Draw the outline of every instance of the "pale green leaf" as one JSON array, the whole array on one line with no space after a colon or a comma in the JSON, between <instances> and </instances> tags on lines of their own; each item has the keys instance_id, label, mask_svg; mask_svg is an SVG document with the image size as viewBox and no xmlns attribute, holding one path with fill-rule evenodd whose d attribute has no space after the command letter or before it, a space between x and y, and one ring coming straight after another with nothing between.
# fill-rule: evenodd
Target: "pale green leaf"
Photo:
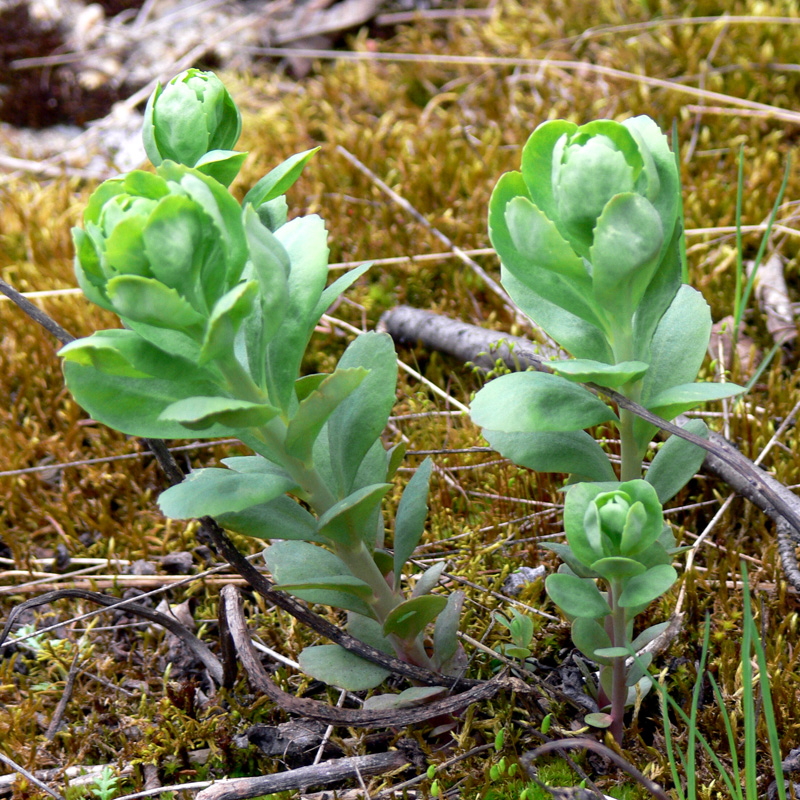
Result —
<instances>
[{"instance_id":1,"label":"pale green leaf","mask_svg":"<svg viewBox=\"0 0 800 800\"><path fill-rule=\"evenodd\" d=\"M438 697L445 695L448 691L447 687L425 686L408 688L398 694L372 696L365 701L363 706L364 710L384 710L409 708L425 704Z\"/></svg>"},{"instance_id":2,"label":"pale green leaf","mask_svg":"<svg viewBox=\"0 0 800 800\"><path fill-rule=\"evenodd\" d=\"M359 336L348 346L337 365L337 369L360 367L368 369L369 373L360 385L332 414L328 426L328 440L330 451L330 467L340 496L350 492L362 461L378 439L385 428L395 400L397 373L396 355L391 337L384 333L367 333ZM371 481L378 477L373 475Z\"/></svg>"},{"instance_id":3,"label":"pale green leaf","mask_svg":"<svg viewBox=\"0 0 800 800\"><path fill-rule=\"evenodd\" d=\"M458 637L462 609L465 598L464 591L454 591L447 599L447 603L436 619L433 641L434 646L433 655L439 669L447 674L451 674L450 668L456 660L460 648Z\"/></svg>"},{"instance_id":4,"label":"pale green leaf","mask_svg":"<svg viewBox=\"0 0 800 800\"><path fill-rule=\"evenodd\" d=\"M106 292L117 314L121 317L154 326L180 330L193 329L198 330L205 321L204 317L173 289L169 288L159 281L135 275L123 275L111 279L106 285Z\"/></svg>"},{"instance_id":5,"label":"pale green leaf","mask_svg":"<svg viewBox=\"0 0 800 800\"><path fill-rule=\"evenodd\" d=\"M394 634L403 639L414 639L443 611L447 604L447 598L440 595L426 595L408 600L395 607L385 619L383 628L385 635Z\"/></svg>"},{"instance_id":6,"label":"pale green leaf","mask_svg":"<svg viewBox=\"0 0 800 800\"><path fill-rule=\"evenodd\" d=\"M322 515L318 522L318 534L338 544L353 547L358 541L370 542L374 533L366 524L386 493L392 488L392 484L372 484L354 492L335 504Z\"/></svg>"},{"instance_id":7,"label":"pale green leaf","mask_svg":"<svg viewBox=\"0 0 800 800\"><path fill-rule=\"evenodd\" d=\"M610 388L618 388L626 383L640 379L648 369L648 364L638 361L627 361L616 364L610 364L584 359L573 359L566 361L556 361L546 362L548 366L559 375L569 380L585 383L590 382Z\"/></svg>"},{"instance_id":8,"label":"pale green leaf","mask_svg":"<svg viewBox=\"0 0 800 800\"><path fill-rule=\"evenodd\" d=\"M608 663L606 659L596 657L596 650L611 647L611 640L604 628L595 618L579 617L572 622L572 640L578 650L588 658L597 661L602 664Z\"/></svg>"},{"instance_id":9,"label":"pale green leaf","mask_svg":"<svg viewBox=\"0 0 800 800\"><path fill-rule=\"evenodd\" d=\"M678 493L698 471L704 460L707 451L673 434L660 448L646 473L645 480L655 487L660 502L664 504ZM702 420L694 419L688 421L683 427L686 431L708 439L708 428Z\"/></svg>"},{"instance_id":10,"label":"pale green leaf","mask_svg":"<svg viewBox=\"0 0 800 800\"><path fill-rule=\"evenodd\" d=\"M489 444L493 448L516 464L541 472L558 472L576 474L587 480L598 481L614 481L616 476L607 456L598 443L585 431L527 433L510 433L492 430L483 430L482 434Z\"/></svg>"},{"instance_id":11,"label":"pale green leaf","mask_svg":"<svg viewBox=\"0 0 800 800\"><path fill-rule=\"evenodd\" d=\"M160 419L179 422L187 427L202 430L216 423L237 430L261 426L279 414L279 409L267 404L261 404L219 396L208 397L196 396L172 403L161 412Z\"/></svg>"},{"instance_id":12,"label":"pale green leaf","mask_svg":"<svg viewBox=\"0 0 800 800\"><path fill-rule=\"evenodd\" d=\"M506 374L491 381L478 392L470 406L470 414L475 424L493 431L518 432L552 432L575 431L617 418L610 407L582 387L558 376L546 373L530 371Z\"/></svg>"},{"instance_id":13,"label":"pale green leaf","mask_svg":"<svg viewBox=\"0 0 800 800\"><path fill-rule=\"evenodd\" d=\"M274 168L254 185L247 193L243 201L243 206L252 205L256 208L286 193L300 176L309 159L321 148L317 147L312 149L293 155Z\"/></svg>"},{"instance_id":14,"label":"pale green leaf","mask_svg":"<svg viewBox=\"0 0 800 800\"><path fill-rule=\"evenodd\" d=\"M148 379L105 374L91 366L86 366L69 361L64 364L64 372L67 386L78 404L96 420L126 434L151 438L175 439L186 438L219 438L230 436L230 429L225 426L216 424L200 433L179 423L161 419L161 413L169 406L177 401L198 396L212 396L220 390L213 381ZM175 375L182 375L178 369Z\"/></svg>"},{"instance_id":15,"label":"pale green leaf","mask_svg":"<svg viewBox=\"0 0 800 800\"><path fill-rule=\"evenodd\" d=\"M563 574L552 574L544 581L547 593L551 599L562 611L570 616L596 618L603 617L612 612L608 603L592 580Z\"/></svg>"},{"instance_id":16,"label":"pale green leaf","mask_svg":"<svg viewBox=\"0 0 800 800\"><path fill-rule=\"evenodd\" d=\"M316 534L316 519L300 504L286 495L282 495L267 503L249 507L239 512L218 515L215 520L223 527L234 532L267 540L295 540L324 543L323 539Z\"/></svg>"},{"instance_id":17,"label":"pale green leaf","mask_svg":"<svg viewBox=\"0 0 800 800\"><path fill-rule=\"evenodd\" d=\"M593 242L589 252L589 259L593 266L592 279L594 295L612 317L617 317L621 323L626 322L637 308L658 266L658 260L663 240L663 231L661 221L655 209L649 201L638 194L619 194L609 201L598 220L593 232Z\"/></svg>"},{"instance_id":18,"label":"pale green leaf","mask_svg":"<svg viewBox=\"0 0 800 800\"><path fill-rule=\"evenodd\" d=\"M282 585L298 585L312 579L322 581L343 577L352 578L352 574L347 566L338 556L326 549L303 541L287 541L276 541L263 552L264 559L276 583ZM315 588L307 587L292 590L294 595L308 602L327 605L348 610L367 617L374 616L372 610L364 600L348 591L343 591L339 588Z\"/></svg>"},{"instance_id":19,"label":"pale green leaf","mask_svg":"<svg viewBox=\"0 0 800 800\"><path fill-rule=\"evenodd\" d=\"M278 476L237 473L227 469L208 468L192 471L181 483L169 488L159 496L158 504L163 514L174 519L189 519L240 511L251 506L268 502L296 487L292 480Z\"/></svg>"},{"instance_id":20,"label":"pale green leaf","mask_svg":"<svg viewBox=\"0 0 800 800\"><path fill-rule=\"evenodd\" d=\"M349 369L337 368L335 372L328 376L309 394L302 401L288 425L285 442L286 451L289 455L307 463L311 460L313 445L323 426L334 411L364 380L370 374L362 366Z\"/></svg>"},{"instance_id":21,"label":"pale green leaf","mask_svg":"<svg viewBox=\"0 0 800 800\"><path fill-rule=\"evenodd\" d=\"M237 332L242 324L250 314L258 296L259 285L257 281L252 280L237 285L219 299L215 305L207 322L199 362L203 364L217 359L233 357L233 347Z\"/></svg>"},{"instance_id":22,"label":"pale green leaf","mask_svg":"<svg viewBox=\"0 0 800 800\"><path fill-rule=\"evenodd\" d=\"M427 502L432 466L431 458L426 458L418 468L403 491L395 518L394 543L394 586L398 588L403 567L419 543L423 533L428 510Z\"/></svg>"},{"instance_id":23,"label":"pale green leaf","mask_svg":"<svg viewBox=\"0 0 800 800\"><path fill-rule=\"evenodd\" d=\"M429 567L417 580L412 591L412 597L423 596L430 593L438 584L442 573L446 566L446 562L442 561Z\"/></svg>"},{"instance_id":24,"label":"pale green leaf","mask_svg":"<svg viewBox=\"0 0 800 800\"><path fill-rule=\"evenodd\" d=\"M626 583L618 602L621 607L628 608L641 606L648 604L668 590L677 581L677 573L671 565L663 564L649 569L641 575L632 578Z\"/></svg>"},{"instance_id":25,"label":"pale green leaf","mask_svg":"<svg viewBox=\"0 0 800 800\"><path fill-rule=\"evenodd\" d=\"M647 402L647 408L656 414L668 420L703 403L739 395L747 390L733 383L709 383L692 383L673 386L652 396Z\"/></svg>"},{"instance_id":26,"label":"pale green leaf","mask_svg":"<svg viewBox=\"0 0 800 800\"><path fill-rule=\"evenodd\" d=\"M297 659L303 672L316 679L348 691L363 691L375 688L389 676L391 672L356 655L335 644L304 648Z\"/></svg>"}]
</instances>

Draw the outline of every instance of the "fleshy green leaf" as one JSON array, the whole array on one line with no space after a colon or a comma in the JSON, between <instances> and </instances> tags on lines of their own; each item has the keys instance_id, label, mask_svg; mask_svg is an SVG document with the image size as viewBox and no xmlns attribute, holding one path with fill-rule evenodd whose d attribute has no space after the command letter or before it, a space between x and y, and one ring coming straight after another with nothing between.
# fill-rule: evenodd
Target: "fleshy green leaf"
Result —
<instances>
[{"instance_id":1,"label":"fleshy green leaf","mask_svg":"<svg viewBox=\"0 0 800 800\"><path fill-rule=\"evenodd\" d=\"M348 621L346 627L347 632L352 636L382 652L386 653L390 655L394 655L394 650L392 644L384 635L382 629L382 625L376 620L350 611L347 616Z\"/></svg>"},{"instance_id":2,"label":"fleshy green leaf","mask_svg":"<svg viewBox=\"0 0 800 800\"><path fill-rule=\"evenodd\" d=\"M169 288L159 281L134 275L124 275L111 279L106 285L106 291L117 313L123 318L159 327L181 330L197 328L205 322L205 318L173 289Z\"/></svg>"},{"instance_id":3,"label":"fleshy green leaf","mask_svg":"<svg viewBox=\"0 0 800 800\"><path fill-rule=\"evenodd\" d=\"M268 502L296 487L292 480L279 476L237 473L227 469L207 468L193 471L181 483L171 487L161 494L158 501L161 512L173 519L189 519L240 511L251 506Z\"/></svg>"},{"instance_id":4,"label":"fleshy green leaf","mask_svg":"<svg viewBox=\"0 0 800 800\"><path fill-rule=\"evenodd\" d=\"M334 411L364 380L370 374L362 366L349 369L337 368L335 372L325 378L314 391L302 400L296 413L289 422L285 442L285 447L288 454L306 463L310 462L314 443L323 426Z\"/></svg>"},{"instance_id":5,"label":"fleshy green leaf","mask_svg":"<svg viewBox=\"0 0 800 800\"><path fill-rule=\"evenodd\" d=\"M638 635L632 642L632 649L636 651L640 650L652 641L669 627L669 620L649 627Z\"/></svg>"},{"instance_id":6,"label":"fleshy green leaf","mask_svg":"<svg viewBox=\"0 0 800 800\"><path fill-rule=\"evenodd\" d=\"M590 569L588 565L582 563L576 556L569 545L564 543L550 542L542 542L540 546L556 553L575 575L581 578L596 578L600 576L597 573Z\"/></svg>"},{"instance_id":7,"label":"fleshy green leaf","mask_svg":"<svg viewBox=\"0 0 800 800\"><path fill-rule=\"evenodd\" d=\"M553 151L556 143L562 136L574 134L578 126L566 120L550 120L539 125L529 137L523 149L521 164L522 177L533 201L551 221L557 219L558 213L553 192Z\"/></svg>"},{"instance_id":8,"label":"fleshy green leaf","mask_svg":"<svg viewBox=\"0 0 800 800\"><path fill-rule=\"evenodd\" d=\"M650 367L643 378L641 402L645 407L653 396L673 386L690 383L694 381L705 357L711 330L711 318L710 309L701 294L687 285L682 285L661 318L654 332L650 349ZM642 454L645 450L656 428L637 417L634 424L636 439Z\"/></svg>"},{"instance_id":9,"label":"fleshy green leaf","mask_svg":"<svg viewBox=\"0 0 800 800\"><path fill-rule=\"evenodd\" d=\"M373 484L358 490L332 506L318 521L318 533L336 543L353 547L359 540L369 542L372 533L366 523L387 492L392 488L392 484Z\"/></svg>"},{"instance_id":10,"label":"fleshy green leaf","mask_svg":"<svg viewBox=\"0 0 800 800\"><path fill-rule=\"evenodd\" d=\"M563 574L551 574L545 581L546 590L550 598L562 611L570 616L596 618L603 617L611 613L608 603L592 580Z\"/></svg>"},{"instance_id":11,"label":"fleshy green leaf","mask_svg":"<svg viewBox=\"0 0 800 800\"><path fill-rule=\"evenodd\" d=\"M587 531L585 522L587 510L592 502L601 494L619 489L621 484L614 481L592 483L584 482L571 486L567 491L564 509L564 526L569 544L575 558L588 568L603 555L602 548L596 548L587 535Z\"/></svg>"},{"instance_id":12,"label":"fleshy green leaf","mask_svg":"<svg viewBox=\"0 0 800 800\"><path fill-rule=\"evenodd\" d=\"M491 381L478 392L470 406L470 414L476 424L487 429L509 432L557 432L578 430L617 418L611 408L585 389L555 375L531 371L507 374Z\"/></svg>"},{"instance_id":13,"label":"fleshy green leaf","mask_svg":"<svg viewBox=\"0 0 800 800\"><path fill-rule=\"evenodd\" d=\"M655 209L649 201L638 194L618 194L607 203L593 231L593 243L589 252L589 259L593 266L592 279L595 297L608 311L609 315L626 315L628 319L640 302L658 266L658 260L663 240L663 231L661 221Z\"/></svg>"},{"instance_id":14,"label":"fleshy green leaf","mask_svg":"<svg viewBox=\"0 0 800 800\"><path fill-rule=\"evenodd\" d=\"M441 575L447 563L443 561L430 567L417 579L412 592L412 597L423 596L430 593L438 584Z\"/></svg>"},{"instance_id":15,"label":"fleshy green leaf","mask_svg":"<svg viewBox=\"0 0 800 800\"><path fill-rule=\"evenodd\" d=\"M201 285L209 307L213 305L218 297L235 286L239 281L248 256L248 249L241 218L242 214L240 205L227 189L215 180L195 170L165 160L157 169L159 175L180 185L204 211L208 218L208 228L205 232L205 240L212 249L206 253L201 278Z\"/></svg>"},{"instance_id":16,"label":"fleshy green leaf","mask_svg":"<svg viewBox=\"0 0 800 800\"><path fill-rule=\"evenodd\" d=\"M164 409L177 401L198 396L212 396L219 392L219 387L210 380L172 380L133 378L106 374L90 366L67 362L63 365L67 386L75 399L94 419L126 434L151 438L177 439L184 438L218 438L230 435L230 429L221 425L214 425L200 433L177 422L162 420L160 416ZM181 376L180 369L173 374Z\"/></svg>"},{"instance_id":17,"label":"fleshy green leaf","mask_svg":"<svg viewBox=\"0 0 800 800\"><path fill-rule=\"evenodd\" d=\"M393 567L393 555L385 550L377 549L372 553L375 563L382 575L386 576L392 573Z\"/></svg>"},{"instance_id":18,"label":"fleshy green leaf","mask_svg":"<svg viewBox=\"0 0 800 800\"><path fill-rule=\"evenodd\" d=\"M591 283L582 259L575 253L550 219L525 196L517 196L508 202L505 209L505 218L509 233L519 257L535 264L538 269L550 271L563 276L576 286L589 290Z\"/></svg>"},{"instance_id":19,"label":"fleshy green leaf","mask_svg":"<svg viewBox=\"0 0 800 800\"><path fill-rule=\"evenodd\" d=\"M248 153L229 150L212 150L203 155L194 165L196 169L214 179L224 186L228 187L238 175Z\"/></svg>"},{"instance_id":20,"label":"fleshy green leaf","mask_svg":"<svg viewBox=\"0 0 800 800\"><path fill-rule=\"evenodd\" d=\"M372 590L368 584L352 575L338 575L326 578L310 577L290 583L284 583L276 584L275 588L302 597L303 593L319 591L338 591L353 595L358 598L367 600L373 595Z\"/></svg>"},{"instance_id":21,"label":"fleshy green leaf","mask_svg":"<svg viewBox=\"0 0 800 800\"><path fill-rule=\"evenodd\" d=\"M436 620L433 641L434 645L433 654L439 669L450 675L449 669L458 655L459 645L457 634L459 629L461 613L465 597L463 591L455 591L448 597L446 606L439 614Z\"/></svg>"},{"instance_id":22,"label":"fleshy green leaf","mask_svg":"<svg viewBox=\"0 0 800 800\"><path fill-rule=\"evenodd\" d=\"M323 373L315 373L298 378L295 382L295 391L298 401L302 402L313 392L318 389L321 383L329 377L329 374Z\"/></svg>"},{"instance_id":23,"label":"fleshy green leaf","mask_svg":"<svg viewBox=\"0 0 800 800\"><path fill-rule=\"evenodd\" d=\"M508 205L520 198L530 199L528 189L519 172L508 172L501 177L493 191L489 207L489 228L490 238L501 260L503 267L527 288L532 304L525 305L512 293L516 303L540 325L546 329L545 321L539 319L537 297L558 307L560 315L574 316L593 326L602 327L595 302L591 294L591 281L587 271L582 278L576 276L568 278L546 267L555 263L556 258L546 250L532 257L519 251L510 232L506 212ZM584 353L577 353L570 348L574 356L597 357ZM562 325L561 330L568 334L568 325ZM560 255L567 257L567 251L562 250ZM542 225L547 229L547 221L543 220ZM506 278L504 274L502 283L506 284ZM520 239L521 246L526 243ZM551 319L558 316L550 314Z\"/></svg>"},{"instance_id":24,"label":"fleshy green leaf","mask_svg":"<svg viewBox=\"0 0 800 800\"><path fill-rule=\"evenodd\" d=\"M372 262L366 262L350 270L338 278L325 288L311 316L311 324L316 325L319 320L341 294L347 290L350 286L372 266Z\"/></svg>"},{"instance_id":25,"label":"fleshy green leaf","mask_svg":"<svg viewBox=\"0 0 800 800\"><path fill-rule=\"evenodd\" d=\"M603 729L610 727L613 721L613 717L609 714L600 712L593 712L585 715L584 719L585 723L590 726Z\"/></svg>"},{"instance_id":26,"label":"fleshy green leaf","mask_svg":"<svg viewBox=\"0 0 800 800\"><path fill-rule=\"evenodd\" d=\"M274 235L289 257L291 268L288 278L289 295L282 323L268 344L266 377L269 396L286 411L290 409L294 391L294 386L313 326L310 322L311 316L325 286L328 257L327 234L323 220L317 214L294 219L279 228Z\"/></svg>"},{"instance_id":27,"label":"fleshy green leaf","mask_svg":"<svg viewBox=\"0 0 800 800\"><path fill-rule=\"evenodd\" d=\"M204 308L205 302L199 284L203 263L206 217L191 199L182 195L170 195L161 200L148 219L142 231L142 245L154 277L165 285L174 288L197 309Z\"/></svg>"},{"instance_id":28,"label":"fleshy green leaf","mask_svg":"<svg viewBox=\"0 0 800 800\"><path fill-rule=\"evenodd\" d=\"M398 587L403 567L419 543L424 530L428 509L427 502L432 466L431 458L426 458L418 468L403 491L395 519L394 546L394 586Z\"/></svg>"},{"instance_id":29,"label":"fleshy green leaf","mask_svg":"<svg viewBox=\"0 0 800 800\"><path fill-rule=\"evenodd\" d=\"M302 670L313 678L349 691L363 691L375 688L389 676L391 672L356 655L335 644L304 648L297 659Z\"/></svg>"},{"instance_id":30,"label":"fleshy green leaf","mask_svg":"<svg viewBox=\"0 0 800 800\"><path fill-rule=\"evenodd\" d=\"M288 476L284 469L277 464L270 461L259 455L251 456L240 456L221 459L222 463L230 469L237 472L246 473L257 473L262 474Z\"/></svg>"},{"instance_id":31,"label":"fleshy green leaf","mask_svg":"<svg viewBox=\"0 0 800 800\"><path fill-rule=\"evenodd\" d=\"M263 425L279 414L279 409L267 404L260 404L224 397L201 397L197 396L178 401L170 405L161 412L160 419L178 422L190 428L204 429L215 423L234 429L241 429Z\"/></svg>"},{"instance_id":32,"label":"fleshy green leaf","mask_svg":"<svg viewBox=\"0 0 800 800\"><path fill-rule=\"evenodd\" d=\"M682 224L678 217L681 187L675 157L671 151L666 137L654 120L644 114L629 119L622 123L640 144L639 150L647 153L657 176L657 181L653 181L650 175L648 181L650 185L646 193L661 218L665 239L659 261L663 262L667 247L674 246L676 240L672 233ZM654 196L652 189L655 182L659 186ZM651 168L649 163L644 171L649 172ZM674 267L670 263L669 270Z\"/></svg>"},{"instance_id":33,"label":"fleshy green leaf","mask_svg":"<svg viewBox=\"0 0 800 800\"><path fill-rule=\"evenodd\" d=\"M647 401L647 408L656 414L668 420L703 403L734 396L746 392L745 388L732 383L692 383L673 386L658 393Z\"/></svg>"},{"instance_id":34,"label":"fleshy green leaf","mask_svg":"<svg viewBox=\"0 0 800 800\"><path fill-rule=\"evenodd\" d=\"M641 564L637 561L629 558L617 557L607 557L596 561L591 565L591 569L601 575L607 580L623 580L641 574L646 571L646 567Z\"/></svg>"},{"instance_id":35,"label":"fleshy green leaf","mask_svg":"<svg viewBox=\"0 0 800 800\"><path fill-rule=\"evenodd\" d=\"M290 270L289 256L274 235L262 224L252 208L248 206L243 213L244 229L248 244L252 274L248 276L258 279L260 290L259 304L261 312L251 325L248 318L248 356L251 372L260 384L263 380L264 364L267 344L273 337L283 322L288 302L288 277Z\"/></svg>"},{"instance_id":36,"label":"fleshy green leaf","mask_svg":"<svg viewBox=\"0 0 800 800\"><path fill-rule=\"evenodd\" d=\"M366 455L384 430L396 398L397 367L395 350L391 337L384 333L367 333L359 336L348 346L337 365L337 369L360 367L368 369L369 373L360 385L332 414L328 424L328 435L331 468L339 496L349 493L352 489L359 468Z\"/></svg>"},{"instance_id":37,"label":"fleshy green leaf","mask_svg":"<svg viewBox=\"0 0 800 800\"><path fill-rule=\"evenodd\" d=\"M432 621L443 611L447 604L447 598L440 595L426 595L408 600L395 607L385 619L383 628L385 635L394 634L403 639L412 639L419 635L425 628Z\"/></svg>"},{"instance_id":38,"label":"fleshy green leaf","mask_svg":"<svg viewBox=\"0 0 800 800\"><path fill-rule=\"evenodd\" d=\"M677 581L677 573L671 565L662 564L649 569L644 573L629 580L619 598L619 606L626 608L641 606L648 604L668 590Z\"/></svg>"},{"instance_id":39,"label":"fleshy green leaf","mask_svg":"<svg viewBox=\"0 0 800 800\"><path fill-rule=\"evenodd\" d=\"M240 327L250 314L258 296L259 285L257 281L252 280L237 285L218 300L213 309L206 326L200 357L201 364L221 358L231 358L236 335Z\"/></svg>"},{"instance_id":40,"label":"fleshy green leaf","mask_svg":"<svg viewBox=\"0 0 800 800\"><path fill-rule=\"evenodd\" d=\"M273 233L288 221L288 204L284 196L279 196L259 206L256 212L261 223Z\"/></svg>"},{"instance_id":41,"label":"fleshy green leaf","mask_svg":"<svg viewBox=\"0 0 800 800\"><path fill-rule=\"evenodd\" d=\"M524 281L518 278L505 264L501 264L501 282L517 306L563 348L576 358L584 358L613 364L614 359L611 346L600 322L589 322L559 304L551 298L552 294L544 294L548 284L539 280ZM567 299L557 298L567 304ZM558 280L557 275L550 280Z\"/></svg>"},{"instance_id":42,"label":"fleshy green leaf","mask_svg":"<svg viewBox=\"0 0 800 800\"><path fill-rule=\"evenodd\" d=\"M211 374L188 361L159 349L133 331L124 329L114 329L105 331L99 331L86 338L73 340L57 353L66 360L82 365L91 367L105 374L126 377L140 377L145 378L180 375L183 380L197 381L211 379Z\"/></svg>"},{"instance_id":43,"label":"fleshy green leaf","mask_svg":"<svg viewBox=\"0 0 800 800\"><path fill-rule=\"evenodd\" d=\"M323 543L325 541L316 534L316 519L298 503L284 494L267 503L256 505L235 513L225 513L216 517L216 521L223 527L234 532L267 540L294 540Z\"/></svg>"},{"instance_id":44,"label":"fleshy green leaf","mask_svg":"<svg viewBox=\"0 0 800 800\"><path fill-rule=\"evenodd\" d=\"M299 585L310 579L323 581L344 576L352 577L350 570L340 558L328 550L302 541L278 541L264 551L264 559L276 582L281 585ZM374 617L373 612L364 600L348 591L343 591L339 588L319 588L307 587L293 589L292 594L310 603L318 603L348 610L366 617Z\"/></svg>"},{"instance_id":45,"label":"fleshy green leaf","mask_svg":"<svg viewBox=\"0 0 800 800\"><path fill-rule=\"evenodd\" d=\"M699 469L704 460L706 451L678 436L672 435L661 447L650 465L645 478L656 490L659 501L663 504L672 498L683 488ZM688 421L683 427L688 431L704 438L708 438L708 428L702 420L694 419Z\"/></svg>"},{"instance_id":46,"label":"fleshy green leaf","mask_svg":"<svg viewBox=\"0 0 800 800\"><path fill-rule=\"evenodd\" d=\"M589 658L603 664L608 663L606 659L598 659L595 650L610 647L612 643L608 634L600 623L595 619L584 617L577 617L572 624L572 640L579 651Z\"/></svg>"},{"instance_id":47,"label":"fleshy green leaf","mask_svg":"<svg viewBox=\"0 0 800 800\"><path fill-rule=\"evenodd\" d=\"M243 201L243 206L252 205L256 208L286 193L300 176L309 159L321 148L317 147L292 156L274 168L265 176L258 181L247 193Z\"/></svg>"},{"instance_id":48,"label":"fleshy green leaf","mask_svg":"<svg viewBox=\"0 0 800 800\"><path fill-rule=\"evenodd\" d=\"M591 382L606 387L617 388L631 381L635 381L642 377L649 367L646 363L637 361L627 361L612 365L585 359L572 359L574 360L548 362L548 366L552 368L556 373L569 380L586 383Z\"/></svg>"},{"instance_id":49,"label":"fleshy green leaf","mask_svg":"<svg viewBox=\"0 0 800 800\"><path fill-rule=\"evenodd\" d=\"M427 686L409 688L398 694L377 695L369 698L364 702L363 709L368 710L383 710L409 708L425 704L433 699L444 695L449 690L445 687Z\"/></svg>"},{"instance_id":50,"label":"fleshy green leaf","mask_svg":"<svg viewBox=\"0 0 800 800\"><path fill-rule=\"evenodd\" d=\"M483 429L482 434L492 448L518 465L541 472L559 472L577 474L587 480L596 481L614 481L616 476L607 456L598 443L590 435L583 431L527 433L510 433Z\"/></svg>"}]
</instances>

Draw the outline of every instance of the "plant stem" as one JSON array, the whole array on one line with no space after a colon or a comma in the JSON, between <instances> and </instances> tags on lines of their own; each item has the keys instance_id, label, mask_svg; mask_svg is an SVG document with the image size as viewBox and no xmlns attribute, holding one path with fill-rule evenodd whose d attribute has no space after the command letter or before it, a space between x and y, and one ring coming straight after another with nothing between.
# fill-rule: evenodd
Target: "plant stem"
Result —
<instances>
[{"instance_id":1,"label":"plant stem","mask_svg":"<svg viewBox=\"0 0 800 800\"><path fill-rule=\"evenodd\" d=\"M620 409L620 423L619 428L621 444L621 460L620 481L625 482L642 478L641 460L635 437L634 429L635 415L630 410ZM614 357L616 363L632 360L634 355L632 328L629 324L626 328L616 331L614 337ZM620 388L620 392L627 398L635 402L640 402L642 381L638 380L624 385Z\"/></svg>"},{"instance_id":2,"label":"plant stem","mask_svg":"<svg viewBox=\"0 0 800 800\"><path fill-rule=\"evenodd\" d=\"M620 409L620 416L621 463L620 480L625 482L641 478L641 465L634 433L634 427L635 415L630 410Z\"/></svg>"},{"instance_id":3,"label":"plant stem","mask_svg":"<svg viewBox=\"0 0 800 800\"><path fill-rule=\"evenodd\" d=\"M622 744L625 703L627 696L627 687L625 681L625 665L626 657L613 658L611 710L612 721L610 731L617 743ZM626 637L626 626L625 609L618 604L618 598L622 591L622 582L615 581L611 584L612 630L612 647L624 646Z\"/></svg>"}]
</instances>

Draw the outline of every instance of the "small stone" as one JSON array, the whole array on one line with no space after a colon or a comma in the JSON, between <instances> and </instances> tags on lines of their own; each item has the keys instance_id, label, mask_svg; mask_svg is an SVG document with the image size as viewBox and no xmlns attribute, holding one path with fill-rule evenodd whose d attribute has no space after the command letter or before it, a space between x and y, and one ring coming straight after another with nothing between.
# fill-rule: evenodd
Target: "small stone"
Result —
<instances>
[{"instance_id":1,"label":"small stone","mask_svg":"<svg viewBox=\"0 0 800 800\"><path fill-rule=\"evenodd\" d=\"M522 567L509 575L504 582L502 586L502 593L510 596L516 596L520 594L524 588L546 574L546 568L541 565L534 568L526 567Z\"/></svg>"}]
</instances>

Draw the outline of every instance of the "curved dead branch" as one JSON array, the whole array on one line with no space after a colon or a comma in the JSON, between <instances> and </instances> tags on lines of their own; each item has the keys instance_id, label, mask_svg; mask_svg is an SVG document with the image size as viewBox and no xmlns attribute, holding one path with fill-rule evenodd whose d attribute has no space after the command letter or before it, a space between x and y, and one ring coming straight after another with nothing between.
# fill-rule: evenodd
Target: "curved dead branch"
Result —
<instances>
[{"instance_id":1,"label":"curved dead branch","mask_svg":"<svg viewBox=\"0 0 800 800\"><path fill-rule=\"evenodd\" d=\"M344 709L311 699L296 697L280 689L267 674L253 647L243 614L241 594L235 586L229 585L222 588L220 610L221 628L230 639L253 689L265 694L278 705L289 713L318 720L331 725L374 728L387 727L401 728L432 718L454 714L474 703L489 699L505 688L521 694L530 694L533 690L521 680L512 677L500 676L459 694L452 695L441 701L405 709L370 710Z\"/></svg>"}]
</instances>

